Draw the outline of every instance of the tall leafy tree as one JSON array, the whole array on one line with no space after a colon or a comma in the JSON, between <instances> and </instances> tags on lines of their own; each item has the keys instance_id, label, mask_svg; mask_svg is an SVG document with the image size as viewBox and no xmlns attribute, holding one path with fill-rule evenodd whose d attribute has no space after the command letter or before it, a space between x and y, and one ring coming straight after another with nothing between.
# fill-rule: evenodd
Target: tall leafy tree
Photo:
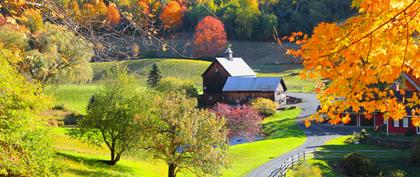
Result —
<instances>
[{"instance_id":1,"label":"tall leafy tree","mask_svg":"<svg viewBox=\"0 0 420 177\"><path fill-rule=\"evenodd\" d=\"M12 52L5 49L0 46L0 114L0 176L58 176L59 172L55 158L55 153L46 130L41 123L40 112L45 110L50 107L52 102L42 94L42 88L40 84L28 82L26 78L22 75L10 64L8 60L18 60L17 56Z\"/></svg>"},{"instance_id":2,"label":"tall leafy tree","mask_svg":"<svg viewBox=\"0 0 420 177\"><path fill-rule=\"evenodd\" d=\"M195 32L194 40L195 50L194 52L196 56L203 57L211 57L217 55L225 49L227 41L227 35L225 31L223 23L219 20L211 16L206 16L200 21L196 27Z\"/></svg>"},{"instance_id":3,"label":"tall leafy tree","mask_svg":"<svg viewBox=\"0 0 420 177\"><path fill-rule=\"evenodd\" d=\"M87 109L87 114L79 123L76 129L72 129L71 136L81 139L98 146L105 144L110 151L110 158L109 165L115 165L120 159L122 154L135 148L140 146L143 141L142 124L144 123L136 117L140 117L145 116L150 109L150 98L148 98L148 94L141 94L136 90L135 79L122 70L119 69L111 74L110 79L103 88L93 95Z\"/></svg>"},{"instance_id":4,"label":"tall leafy tree","mask_svg":"<svg viewBox=\"0 0 420 177\"><path fill-rule=\"evenodd\" d=\"M168 165L168 177L175 177L181 170L188 170L194 173L198 176L203 176L207 174L214 175L220 175L221 168L226 165L226 150L227 146L226 141L226 131L224 127L224 119L218 119L215 114L204 110L200 110L196 108L197 102L195 99L190 99L179 93L173 92L157 96L154 100L155 107L149 116L145 117L145 123L143 129L147 130L148 136L151 139L146 147L155 158L164 160Z\"/></svg>"},{"instance_id":5,"label":"tall leafy tree","mask_svg":"<svg viewBox=\"0 0 420 177\"><path fill-rule=\"evenodd\" d=\"M147 85L152 88L157 87L162 77L158 66L155 62L152 66L152 68L150 72L149 73L147 81Z\"/></svg>"},{"instance_id":6,"label":"tall leafy tree","mask_svg":"<svg viewBox=\"0 0 420 177\"><path fill-rule=\"evenodd\" d=\"M418 106L420 102L417 93L405 99L405 103L398 101L393 90L390 86L405 73L410 73L411 77L420 78L420 72L420 54L418 36L420 29L420 2L415 0L383 1L353 0L353 7L359 8L359 15L350 18L339 24L335 23L321 23L314 29L312 37L308 37L299 32L293 34L287 39L301 45L300 50L288 50L290 54L302 57L304 67L303 76L311 78L322 78L330 81L328 85L320 85L317 90L322 106L320 112L328 114L331 123L337 123L342 120L338 114L350 108L357 113L363 107L366 112L371 113L376 111L385 112L384 117L399 119L407 115L406 109L412 109L413 122L416 126L420 125L420 120ZM311 118L319 120L320 116L316 114ZM401 89L400 94L405 95L405 90ZM386 85L387 87L381 88L376 85Z\"/></svg>"}]
</instances>

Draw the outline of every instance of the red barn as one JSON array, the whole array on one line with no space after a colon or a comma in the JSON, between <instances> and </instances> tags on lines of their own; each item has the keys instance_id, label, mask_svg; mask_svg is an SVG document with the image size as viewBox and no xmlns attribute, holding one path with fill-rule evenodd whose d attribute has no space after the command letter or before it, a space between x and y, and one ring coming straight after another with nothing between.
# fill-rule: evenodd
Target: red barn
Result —
<instances>
[{"instance_id":1,"label":"red barn","mask_svg":"<svg viewBox=\"0 0 420 177\"><path fill-rule=\"evenodd\" d=\"M210 106L220 102L230 104L248 104L252 99L259 98L267 98L280 103L285 101L287 88L282 78L274 77L256 77L255 73L246 63L242 58L237 57L233 57L233 53L229 47L226 51L226 57L220 57L215 59L202 75L203 79L203 94L201 98L202 105Z\"/></svg>"},{"instance_id":2,"label":"red barn","mask_svg":"<svg viewBox=\"0 0 420 177\"><path fill-rule=\"evenodd\" d=\"M350 122L346 124L340 123L344 126L350 126L373 127L378 127L385 126L387 133L392 134L415 134L420 135L420 127L415 127L412 123L412 113L413 109L420 109L420 105L417 105L409 109L407 106L406 110L407 116L399 119L395 119L391 118L387 120L384 119L383 114L379 112L372 114L372 118L370 119L365 118L364 111L363 107L359 112L354 112L350 110L342 114L342 117L349 113L350 117ZM404 97L409 98L415 93L418 95L420 94L420 79L413 76L412 72L408 72L410 73L403 73L405 89L404 87L405 94L404 96L400 94L399 95L400 83L395 81L394 88L396 90L395 95L399 100L399 101L404 102Z\"/></svg>"}]
</instances>

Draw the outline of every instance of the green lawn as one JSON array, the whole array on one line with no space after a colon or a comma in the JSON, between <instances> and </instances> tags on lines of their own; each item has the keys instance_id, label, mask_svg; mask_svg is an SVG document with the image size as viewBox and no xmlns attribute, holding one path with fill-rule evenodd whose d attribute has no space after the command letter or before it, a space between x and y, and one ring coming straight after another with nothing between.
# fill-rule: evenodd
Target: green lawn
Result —
<instances>
[{"instance_id":1,"label":"green lawn","mask_svg":"<svg viewBox=\"0 0 420 177\"><path fill-rule=\"evenodd\" d=\"M141 158L137 155L128 155L124 156L122 161L118 163L115 167L109 167L100 160L108 160L108 152L106 148L97 148L76 140L72 139L65 134L66 128L54 128L52 131L55 147L58 151L63 163L65 167L64 176L96 176L100 175L111 176L165 176L167 171L166 166L163 162L155 160ZM239 145L231 146L228 151L231 162L231 166L227 169L223 171L224 176L234 177L243 175L262 164L303 144L306 139L305 135L296 124L295 119L300 113L300 109L292 109L276 113L275 115L265 119L263 125L264 131L269 135L267 139ZM194 175L184 173L179 176L192 176Z\"/></svg>"},{"instance_id":2,"label":"green lawn","mask_svg":"<svg viewBox=\"0 0 420 177\"><path fill-rule=\"evenodd\" d=\"M335 154L334 157L323 156L326 158L322 158L322 154L319 158L309 160L309 163L320 166L324 176L331 177L342 176L346 176L338 171L334 170L331 164L338 164L347 152L358 152L366 156L375 161L378 166L382 169L401 169L407 172L409 176L419 176L418 172L420 169L420 167L416 167L410 166L406 164L406 160L409 156L411 150L401 150L393 149L380 146L373 145L367 144L346 144L344 141L350 136L344 136L329 141L324 145L316 150L319 151L325 151L331 153L323 153L323 155L329 155ZM366 152L363 150L373 150L377 152ZM335 157L341 152L345 152L339 157Z\"/></svg>"},{"instance_id":3,"label":"green lawn","mask_svg":"<svg viewBox=\"0 0 420 177\"><path fill-rule=\"evenodd\" d=\"M78 113L85 114L86 112L86 108L89 100L93 94L93 93L97 91L100 86L98 85L51 85L46 87L44 92L48 95L52 96L54 99L54 103L57 105L63 104L65 108Z\"/></svg>"}]
</instances>

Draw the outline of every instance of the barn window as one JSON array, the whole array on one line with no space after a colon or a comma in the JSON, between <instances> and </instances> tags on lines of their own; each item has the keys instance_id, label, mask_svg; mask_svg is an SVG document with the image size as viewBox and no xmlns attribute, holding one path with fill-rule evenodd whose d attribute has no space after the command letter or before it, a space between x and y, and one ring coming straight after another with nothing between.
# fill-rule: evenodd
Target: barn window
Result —
<instances>
[{"instance_id":1,"label":"barn window","mask_svg":"<svg viewBox=\"0 0 420 177\"><path fill-rule=\"evenodd\" d=\"M394 122L394 127L399 127L399 120L393 120Z\"/></svg>"},{"instance_id":2,"label":"barn window","mask_svg":"<svg viewBox=\"0 0 420 177\"><path fill-rule=\"evenodd\" d=\"M407 128L408 126L408 118L403 118L403 127Z\"/></svg>"}]
</instances>

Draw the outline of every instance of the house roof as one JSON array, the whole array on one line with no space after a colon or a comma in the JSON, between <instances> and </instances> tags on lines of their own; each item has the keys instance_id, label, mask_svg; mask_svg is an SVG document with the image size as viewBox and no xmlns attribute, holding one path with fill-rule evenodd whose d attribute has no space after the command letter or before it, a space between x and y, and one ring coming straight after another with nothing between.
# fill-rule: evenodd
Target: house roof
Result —
<instances>
[{"instance_id":1,"label":"house roof","mask_svg":"<svg viewBox=\"0 0 420 177\"><path fill-rule=\"evenodd\" d=\"M273 77L229 77L226 82L223 88L223 91L275 91L279 88L277 87L282 87L285 92L287 89L282 79L283 78Z\"/></svg>"},{"instance_id":2,"label":"house roof","mask_svg":"<svg viewBox=\"0 0 420 177\"><path fill-rule=\"evenodd\" d=\"M242 58L233 57L232 60L230 60L226 58L216 58L216 59L232 77L239 76L256 76L255 72L250 68Z\"/></svg>"}]
</instances>

